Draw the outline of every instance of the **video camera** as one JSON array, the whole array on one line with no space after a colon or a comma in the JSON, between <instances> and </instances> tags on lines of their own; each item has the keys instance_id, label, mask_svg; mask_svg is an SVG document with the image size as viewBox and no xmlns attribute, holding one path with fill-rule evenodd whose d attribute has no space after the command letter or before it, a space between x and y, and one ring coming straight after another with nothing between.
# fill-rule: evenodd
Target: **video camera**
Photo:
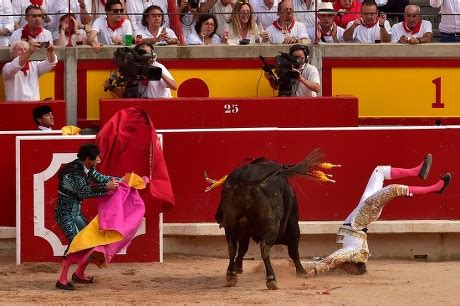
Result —
<instances>
[{"instance_id":1,"label":"video camera","mask_svg":"<svg viewBox=\"0 0 460 306\"><path fill-rule=\"evenodd\" d=\"M113 89L118 86L124 86L125 90L123 96L127 98L134 98L139 97L139 84L141 80L156 81L160 80L162 76L162 69L151 64L151 61L155 59L143 49L136 48L132 49L127 47L119 48L114 52L114 61L118 69L116 73L111 75L104 89L105 91Z\"/></svg>"},{"instance_id":2,"label":"video camera","mask_svg":"<svg viewBox=\"0 0 460 306\"><path fill-rule=\"evenodd\" d=\"M299 72L293 69L302 65L301 59L293 56L287 53L281 52L275 57L275 74L273 71L273 67L267 64L265 60L262 56L259 56L263 63L263 67L262 67L264 71L270 73L275 80L278 85L278 96L292 96L293 93L292 90L294 84L299 75Z\"/></svg>"}]
</instances>

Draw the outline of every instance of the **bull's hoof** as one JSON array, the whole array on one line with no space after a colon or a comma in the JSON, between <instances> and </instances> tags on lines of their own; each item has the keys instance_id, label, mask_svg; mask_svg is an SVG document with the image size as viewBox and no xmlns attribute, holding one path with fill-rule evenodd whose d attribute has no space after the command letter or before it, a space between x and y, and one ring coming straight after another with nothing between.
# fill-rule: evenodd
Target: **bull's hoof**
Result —
<instances>
[{"instance_id":1,"label":"bull's hoof","mask_svg":"<svg viewBox=\"0 0 460 306\"><path fill-rule=\"evenodd\" d=\"M235 263L236 267L236 273L241 274L243 273L243 263L238 261Z\"/></svg>"},{"instance_id":2,"label":"bull's hoof","mask_svg":"<svg viewBox=\"0 0 460 306\"><path fill-rule=\"evenodd\" d=\"M228 287L232 287L236 286L237 282L237 274L234 272L228 272L226 276L227 281L227 285Z\"/></svg>"},{"instance_id":3,"label":"bull's hoof","mask_svg":"<svg viewBox=\"0 0 460 306\"><path fill-rule=\"evenodd\" d=\"M276 280L267 280L266 283L267 288L270 290L275 290L279 289L277 285L277 284Z\"/></svg>"},{"instance_id":4,"label":"bull's hoof","mask_svg":"<svg viewBox=\"0 0 460 306\"><path fill-rule=\"evenodd\" d=\"M305 277L307 274L306 270L303 268L301 269L296 270L296 276L299 277Z\"/></svg>"}]
</instances>

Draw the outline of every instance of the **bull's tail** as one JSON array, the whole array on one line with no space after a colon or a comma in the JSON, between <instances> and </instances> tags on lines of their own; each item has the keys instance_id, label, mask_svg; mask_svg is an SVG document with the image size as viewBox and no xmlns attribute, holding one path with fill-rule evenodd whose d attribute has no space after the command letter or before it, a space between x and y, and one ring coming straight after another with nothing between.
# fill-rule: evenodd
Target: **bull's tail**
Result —
<instances>
[{"instance_id":1,"label":"bull's tail","mask_svg":"<svg viewBox=\"0 0 460 306\"><path fill-rule=\"evenodd\" d=\"M324 162L325 156L318 148L311 151L309 155L302 161L292 166L285 166L281 173L286 177L297 176L297 175L304 176L310 179L320 181L333 181L329 178L330 176L325 174L318 169L329 169L336 166L336 165L329 164Z\"/></svg>"}]
</instances>

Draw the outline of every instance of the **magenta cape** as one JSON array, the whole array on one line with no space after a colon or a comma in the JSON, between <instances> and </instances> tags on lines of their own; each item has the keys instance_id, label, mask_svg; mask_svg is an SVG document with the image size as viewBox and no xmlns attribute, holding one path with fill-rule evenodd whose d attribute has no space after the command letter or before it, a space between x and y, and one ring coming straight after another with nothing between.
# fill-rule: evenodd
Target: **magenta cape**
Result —
<instances>
[{"instance_id":1,"label":"magenta cape","mask_svg":"<svg viewBox=\"0 0 460 306\"><path fill-rule=\"evenodd\" d=\"M98 207L99 213L74 239L70 246L66 257L72 262L77 263L89 253L93 255L93 262L99 266L106 266L119 251L127 247L141 225L145 210L144 203L136 189L128 187L125 183L121 183L119 188L111 194L100 198Z\"/></svg>"}]
</instances>

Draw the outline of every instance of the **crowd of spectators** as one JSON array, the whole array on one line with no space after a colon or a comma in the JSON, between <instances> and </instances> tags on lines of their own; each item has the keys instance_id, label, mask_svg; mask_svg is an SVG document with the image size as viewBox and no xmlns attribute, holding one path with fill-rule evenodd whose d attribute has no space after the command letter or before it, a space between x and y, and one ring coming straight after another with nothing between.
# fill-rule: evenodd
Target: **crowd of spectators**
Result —
<instances>
[{"instance_id":1,"label":"crowd of spectators","mask_svg":"<svg viewBox=\"0 0 460 306\"><path fill-rule=\"evenodd\" d=\"M146 53L153 54L153 45L168 45L181 44L198 45L221 44L255 44L260 43L283 44L336 43L348 42L363 43L393 43L412 44L431 43L433 34L431 21L423 20L420 7L408 4L409 0L326 0L322 1L308 0L235 0L178 0L177 7L174 0L109 0L105 1L75 0L17 0L12 3L8 0L0 0L0 45L10 47L12 61L4 65L3 72L7 100L39 100L38 77L56 65L54 46L69 46L88 44L97 52L105 45L145 44ZM460 16L460 3L456 0L430 0L430 5L439 9L443 15L439 26L441 42L460 42ZM148 97L171 97L170 91L178 88L168 70L163 66L162 88L153 89L152 85L146 84L142 95ZM37 48L47 48L47 56L43 62L28 61ZM387 18L387 12L401 18L401 22L395 22L392 26ZM153 60L153 65L162 65Z\"/></svg>"},{"instance_id":2,"label":"crowd of spectators","mask_svg":"<svg viewBox=\"0 0 460 306\"><path fill-rule=\"evenodd\" d=\"M74 0L15 0L12 5L11 0L0 0L0 45L7 46L20 39L40 42L49 41L60 46L67 46L87 43L98 50L101 45L122 45L124 34L131 34L134 42L137 35L146 42L160 45L181 44L235 44L270 43L279 44L335 42L385 42L406 43L405 39L395 41L391 30L402 31L407 30L408 16L417 16L417 21L423 19L419 7L409 5L409 0L325 0L321 1L305 0L176 0L144 0L110 0L106 1ZM442 42L458 41L460 30L460 10L458 1L450 0L430 0L430 5L441 10L442 17L439 29ZM329 16L318 14L320 5L330 4L332 9ZM391 27L389 20L384 20L387 15L391 17L392 23L399 24L396 28ZM422 31L431 31L426 20L422 27ZM423 36L422 43L431 41L427 36ZM335 38L328 38L328 32L334 32ZM327 21L333 16L333 22ZM202 16L208 16L204 21ZM368 30L372 24L372 31Z\"/></svg>"}]
</instances>

